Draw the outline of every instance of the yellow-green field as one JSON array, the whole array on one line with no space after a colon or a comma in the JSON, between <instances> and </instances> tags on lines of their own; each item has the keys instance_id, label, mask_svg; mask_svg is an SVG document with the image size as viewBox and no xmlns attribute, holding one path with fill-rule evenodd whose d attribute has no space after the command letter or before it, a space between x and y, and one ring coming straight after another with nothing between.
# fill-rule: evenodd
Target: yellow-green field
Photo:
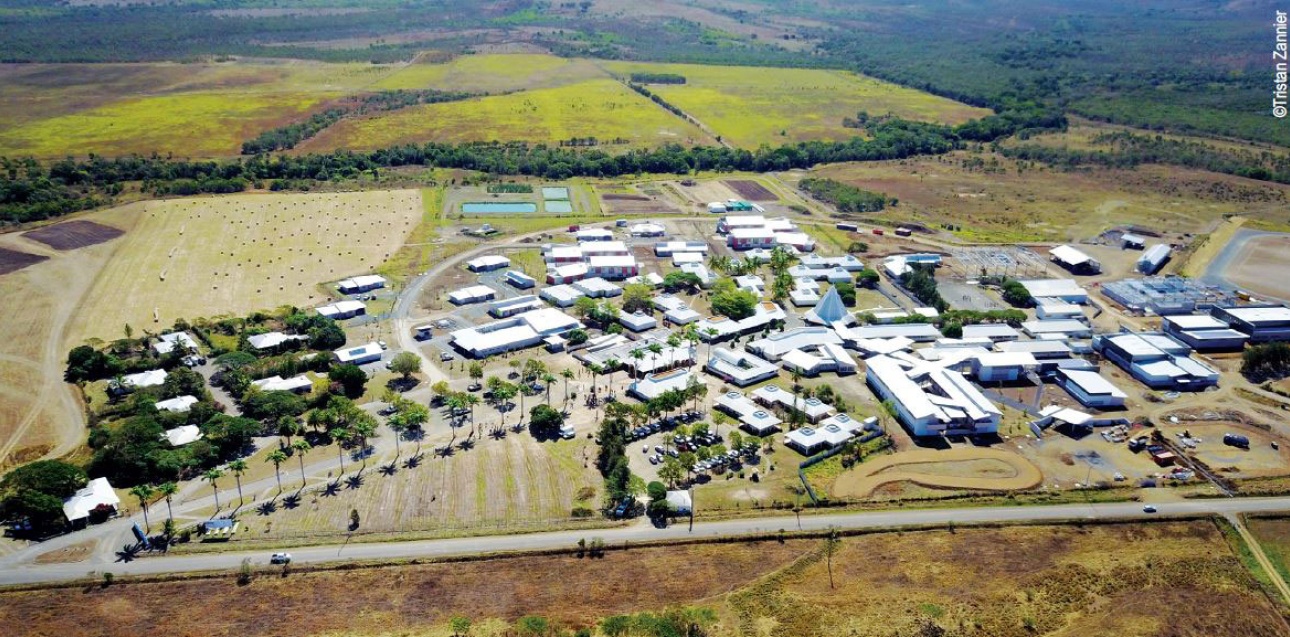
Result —
<instances>
[{"instance_id":1,"label":"yellow-green field","mask_svg":"<svg viewBox=\"0 0 1290 637\"><path fill-rule=\"evenodd\" d=\"M432 89L496 93L518 90L558 86L605 77L605 73L589 60L560 58L552 55L531 54L461 55L446 63L432 64L409 64L371 87L380 90L403 89Z\"/></svg>"},{"instance_id":2,"label":"yellow-green field","mask_svg":"<svg viewBox=\"0 0 1290 637\"><path fill-rule=\"evenodd\" d=\"M88 337L116 338L128 322L136 329L159 329L179 319L247 312L290 304L306 306L325 300L318 284L373 271L396 251L424 214L419 190L293 195L249 195L157 201L138 205L139 220L95 282L71 329L73 343ZM111 210L102 217L111 221Z\"/></svg>"},{"instance_id":3,"label":"yellow-green field","mask_svg":"<svg viewBox=\"0 0 1290 637\"><path fill-rule=\"evenodd\" d=\"M226 156L238 154L242 141L270 128L292 122L329 99L362 90L393 71L396 67L359 64L239 62L218 64L47 65L0 65L0 154L58 157L69 155L171 152L184 156Z\"/></svg>"},{"instance_id":4,"label":"yellow-green field","mask_svg":"<svg viewBox=\"0 0 1290 637\"><path fill-rule=\"evenodd\" d=\"M776 145L809 139L846 139L859 131L841 126L844 117L855 117L860 110L875 114L891 113L911 119L955 123L988 115L990 111L844 71L696 65L627 63L612 62L605 65L610 71L624 76L634 72L674 73L687 77L686 85L650 85L649 89L696 118L726 140L742 147L754 148L762 144Z\"/></svg>"},{"instance_id":5,"label":"yellow-green field","mask_svg":"<svg viewBox=\"0 0 1290 637\"><path fill-rule=\"evenodd\" d=\"M339 148L374 149L402 143L434 141L451 142L520 140L535 142L552 142L578 137L595 137L604 141L620 138L628 140L630 146L650 146L665 143L714 143L704 133L613 80L598 79L560 87L461 101L418 106L371 118L344 120L296 148L298 152L321 151Z\"/></svg>"}]
</instances>

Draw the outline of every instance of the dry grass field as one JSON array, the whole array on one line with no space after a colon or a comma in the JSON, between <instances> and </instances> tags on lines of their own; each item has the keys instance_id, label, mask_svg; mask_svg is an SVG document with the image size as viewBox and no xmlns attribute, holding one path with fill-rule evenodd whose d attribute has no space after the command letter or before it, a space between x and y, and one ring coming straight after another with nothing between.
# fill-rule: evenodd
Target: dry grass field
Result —
<instances>
[{"instance_id":1,"label":"dry grass field","mask_svg":"<svg viewBox=\"0 0 1290 637\"><path fill-rule=\"evenodd\" d=\"M741 147L754 148L762 144L776 145L814 139L845 139L856 135L860 131L841 126L844 117L855 117L861 110L876 115L890 113L916 120L957 123L987 115L989 111L867 77L841 71L646 63L611 62L604 65L612 72L625 76L635 72L672 73L686 76L685 85L650 85L649 89L697 119L726 140Z\"/></svg>"},{"instance_id":2,"label":"dry grass field","mask_svg":"<svg viewBox=\"0 0 1290 637\"><path fill-rule=\"evenodd\" d=\"M443 142L504 141L556 142L573 138L595 137L605 142L620 138L627 141L626 145L605 145L605 149L659 145L665 143L697 144L714 142L700 130L610 79L594 79L580 83L462 101L423 105L373 117L345 120L298 147L297 152L325 151L340 148L373 149L409 142L439 141Z\"/></svg>"},{"instance_id":3,"label":"dry grass field","mask_svg":"<svg viewBox=\"0 0 1290 637\"><path fill-rule=\"evenodd\" d=\"M233 574L175 582L119 582L113 586L0 593L0 621L25 627L27 634L78 637L82 635L191 634L246 637L275 634L448 636L447 619L458 614L473 620L471 636L511 635L520 616L543 616L565 629L591 626L610 615L692 606L710 608L715 618L706 629L711 636L811 637L818 635L983 635L1010 637L1085 635L1255 637L1290 634L1290 630L1211 521L1079 526L1050 526L870 534L843 538L830 562L818 540L646 548L611 552L600 559L554 556L282 574L279 569L265 570L240 587Z\"/></svg>"},{"instance_id":4,"label":"dry grass field","mask_svg":"<svg viewBox=\"0 0 1290 637\"><path fill-rule=\"evenodd\" d=\"M572 59L540 54L460 55L445 63L414 63L405 66L374 84L371 88L381 90L410 89L432 89L494 93L561 86L605 77L605 73L590 60Z\"/></svg>"},{"instance_id":5,"label":"dry grass field","mask_svg":"<svg viewBox=\"0 0 1290 637\"><path fill-rule=\"evenodd\" d=\"M289 304L305 306L327 300L318 284L372 271L396 251L422 217L421 193L415 190L292 195L247 195L155 201L138 204L128 213L140 217L136 226L122 241L119 252L100 273L73 326L71 343L92 337L107 339L117 337L127 323L138 329L161 329L178 319L246 312ZM115 211L105 211L100 217L111 220Z\"/></svg>"},{"instance_id":6,"label":"dry grass field","mask_svg":"<svg viewBox=\"0 0 1290 637\"><path fill-rule=\"evenodd\" d=\"M1175 167L1143 166L1136 170L1095 169L1077 172L1063 172L1038 166L1026 167L990 152L957 151L943 156L884 162L836 164L813 171L812 176L831 178L898 198L899 204L875 216L902 221L917 221L935 228L945 224L959 224L963 229L956 232L962 239L993 242L1066 241L1092 237L1109 228L1124 224L1136 224L1163 233L1207 233L1224 215L1249 213L1255 219L1279 220L1290 187Z\"/></svg>"}]
</instances>

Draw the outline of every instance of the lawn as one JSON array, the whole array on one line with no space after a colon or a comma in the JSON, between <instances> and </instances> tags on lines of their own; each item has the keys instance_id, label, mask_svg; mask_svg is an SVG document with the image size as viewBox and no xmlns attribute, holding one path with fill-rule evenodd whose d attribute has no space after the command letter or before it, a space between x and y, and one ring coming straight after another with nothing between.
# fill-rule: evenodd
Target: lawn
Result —
<instances>
[{"instance_id":1,"label":"lawn","mask_svg":"<svg viewBox=\"0 0 1290 637\"><path fill-rule=\"evenodd\" d=\"M208 317L227 313L238 314L290 304L305 307L327 300L317 287L322 283L370 272L389 259L421 219L423 209L419 190L291 195L248 195L156 201L137 204L139 223L123 240L117 253L100 274L73 326L74 342L87 337L115 338L127 323L138 329L160 329L180 318ZM104 211L102 218L110 221L116 211Z\"/></svg>"},{"instance_id":2,"label":"lawn","mask_svg":"<svg viewBox=\"0 0 1290 637\"><path fill-rule=\"evenodd\" d=\"M434 89L494 93L559 86L602 77L606 75L589 60L570 59L540 54L485 54L459 56L446 63L417 63L408 65L375 83L372 88L382 90L405 89Z\"/></svg>"},{"instance_id":3,"label":"lawn","mask_svg":"<svg viewBox=\"0 0 1290 637\"><path fill-rule=\"evenodd\" d=\"M606 145L606 149L649 146L672 142L685 144L712 143L704 133L613 80L597 79L569 85L463 101L424 105L366 118L345 120L298 147L297 152L327 151L338 148L375 149L410 142L528 141L538 143L553 143L574 138L596 137L605 144L619 138L626 143Z\"/></svg>"},{"instance_id":4,"label":"lawn","mask_svg":"<svg viewBox=\"0 0 1290 637\"><path fill-rule=\"evenodd\" d=\"M763 144L774 146L799 141L817 139L845 139L858 134L858 130L842 127L843 118L854 117L862 110L876 115L889 113L916 120L958 123L987 115L990 111L844 71L750 67L612 62L604 64L611 72L625 76L635 72L671 73L686 76L685 85L650 85L649 89L702 122L725 140L745 148L755 148Z\"/></svg>"}]
</instances>

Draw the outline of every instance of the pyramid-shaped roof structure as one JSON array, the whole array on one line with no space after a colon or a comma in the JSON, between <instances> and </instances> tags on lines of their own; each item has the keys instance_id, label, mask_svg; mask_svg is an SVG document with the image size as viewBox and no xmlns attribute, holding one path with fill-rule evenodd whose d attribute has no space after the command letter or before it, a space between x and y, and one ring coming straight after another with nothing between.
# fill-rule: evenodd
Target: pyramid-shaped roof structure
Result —
<instances>
[{"instance_id":1,"label":"pyramid-shaped roof structure","mask_svg":"<svg viewBox=\"0 0 1290 637\"><path fill-rule=\"evenodd\" d=\"M854 317L847 311L835 286L830 288L817 304L805 314L804 319L808 322L826 325L837 323L849 324L854 321Z\"/></svg>"}]
</instances>

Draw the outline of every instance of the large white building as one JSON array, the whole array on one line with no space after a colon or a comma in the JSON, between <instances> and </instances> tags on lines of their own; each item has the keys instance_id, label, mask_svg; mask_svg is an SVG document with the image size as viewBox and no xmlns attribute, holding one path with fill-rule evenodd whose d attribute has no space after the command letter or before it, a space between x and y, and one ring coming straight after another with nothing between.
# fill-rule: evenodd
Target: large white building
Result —
<instances>
[{"instance_id":1,"label":"large white building","mask_svg":"<svg viewBox=\"0 0 1290 637\"><path fill-rule=\"evenodd\" d=\"M333 354L336 361L342 364L348 364L361 365L379 361L381 359L383 350L378 343L373 342L357 347L351 347L335 350Z\"/></svg>"},{"instance_id":2,"label":"large white building","mask_svg":"<svg viewBox=\"0 0 1290 637\"><path fill-rule=\"evenodd\" d=\"M770 336L753 341L747 345L747 349L771 361L778 361L785 355L792 351L830 343L835 344L842 344L842 339L833 329L826 327L805 327L781 332L774 332Z\"/></svg>"},{"instance_id":3,"label":"large white building","mask_svg":"<svg viewBox=\"0 0 1290 637\"><path fill-rule=\"evenodd\" d=\"M338 288L341 293L346 294L355 294L385 287L387 282L385 278L377 275L363 275L343 280L338 283Z\"/></svg>"},{"instance_id":4,"label":"large white building","mask_svg":"<svg viewBox=\"0 0 1290 637\"><path fill-rule=\"evenodd\" d=\"M778 371L775 365L752 354L732 350L722 347L713 347L705 367L708 372L734 385L742 387L762 381L777 376Z\"/></svg>"},{"instance_id":5,"label":"large white building","mask_svg":"<svg viewBox=\"0 0 1290 637\"><path fill-rule=\"evenodd\" d=\"M655 399L668 391L675 390L680 391L687 388L692 378L696 378L689 370L682 368L661 373L647 375L642 379L631 383L628 388L628 393L642 401L647 401Z\"/></svg>"},{"instance_id":6,"label":"large white building","mask_svg":"<svg viewBox=\"0 0 1290 637\"><path fill-rule=\"evenodd\" d=\"M1103 409L1122 407L1128 395L1095 371L1059 369L1057 373L1057 382L1078 401L1085 406Z\"/></svg>"},{"instance_id":7,"label":"large white building","mask_svg":"<svg viewBox=\"0 0 1290 637\"><path fill-rule=\"evenodd\" d=\"M1261 343L1271 341L1290 341L1290 308L1278 305L1252 305L1239 307L1216 307L1210 312L1214 317L1226 322L1234 329L1249 335L1251 343Z\"/></svg>"},{"instance_id":8,"label":"large white building","mask_svg":"<svg viewBox=\"0 0 1290 637\"><path fill-rule=\"evenodd\" d=\"M450 338L455 347L476 358L480 358L538 345L548 337L563 334L573 329L581 327L581 323L556 308L544 308L523 313L510 318L452 332Z\"/></svg>"},{"instance_id":9,"label":"large white building","mask_svg":"<svg viewBox=\"0 0 1290 637\"><path fill-rule=\"evenodd\" d=\"M846 414L838 414L813 426L802 427L785 434L785 444L802 454L808 456L842 446L867 429L877 430L877 419L872 417L863 422L858 421Z\"/></svg>"},{"instance_id":10,"label":"large white building","mask_svg":"<svg viewBox=\"0 0 1290 637\"><path fill-rule=\"evenodd\" d=\"M1060 245L1050 250L1050 254L1054 262L1072 272L1078 274L1094 274L1100 272L1101 266L1099 262L1082 251L1068 245Z\"/></svg>"},{"instance_id":11,"label":"large white building","mask_svg":"<svg viewBox=\"0 0 1290 637\"><path fill-rule=\"evenodd\" d=\"M867 381L880 398L893 402L900 420L914 436L958 435L996 434L1003 413L960 373L934 366L920 366L909 369L896 358L880 355L867 359Z\"/></svg>"},{"instance_id":12,"label":"large white building","mask_svg":"<svg viewBox=\"0 0 1290 637\"><path fill-rule=\"evenodd\" d=\"M1088 292L1072 279L1032 279L1018 281L1034 298L1045 297L1059 299L1070 303L1082 305L1087 304L1088 298Z\"/></svg>"},{"instance_id":13,"label":"large white building","mask_svg":"<svg viewBox=\"0 0 1290 637\"><path fill-rule=\"evenodd\" d=\"M489 287L484 285L473 285L450 292L448 296L450 301L457 306L478 303L496 298L496 291Z\"/></svg>"},{"instance_id":14,"label":"large white building","mask_svg":"<svg viewBox=\"0 0 1290 637\"><path fill-rule=\"evenodd\" d=\"M772 413L745 396L741 392L731 391L717 397L714 402L716 407L734 416L740 420L742 428L755 435L764 436L778 431L782 420Z\"/></svg>"},{"instance_id":15,"label":"large white building","mask_svg":"<svg viewBox=\"0 0 1290 637\"><path fill-rule=\"evenodd\" d=\"M483 272L506 268L510 268L510 260L504 256L496 255L485 255L471 260L467 262L467 268L473 272Z\"/></svg>"},{"instance_id":16,"label":"large white building","mask_svg":"<svg viewBox=\"0 0 1290 637\"><path fill-rule=\"evenodd\" d=\"M1190 357L1190 347L1163 334L1157 333L1123 333L1096 337L1093 342L1094 349L1123 369L1144 385L1155 389L1200 390L1218 383L1219 373L1207 365Z\"/></svg>"},{"instance_id":17,"label":"large white building","mask_svg":"<svg viewBox=\"0 0 1290 637\"><path fill-rule=\"evenodd\" d=\"M344 300L318 307L316 310L321 316L335 320L342 320L366 314L366 305L360 301L350 300Z\"/></svg>"}]
</instances>

